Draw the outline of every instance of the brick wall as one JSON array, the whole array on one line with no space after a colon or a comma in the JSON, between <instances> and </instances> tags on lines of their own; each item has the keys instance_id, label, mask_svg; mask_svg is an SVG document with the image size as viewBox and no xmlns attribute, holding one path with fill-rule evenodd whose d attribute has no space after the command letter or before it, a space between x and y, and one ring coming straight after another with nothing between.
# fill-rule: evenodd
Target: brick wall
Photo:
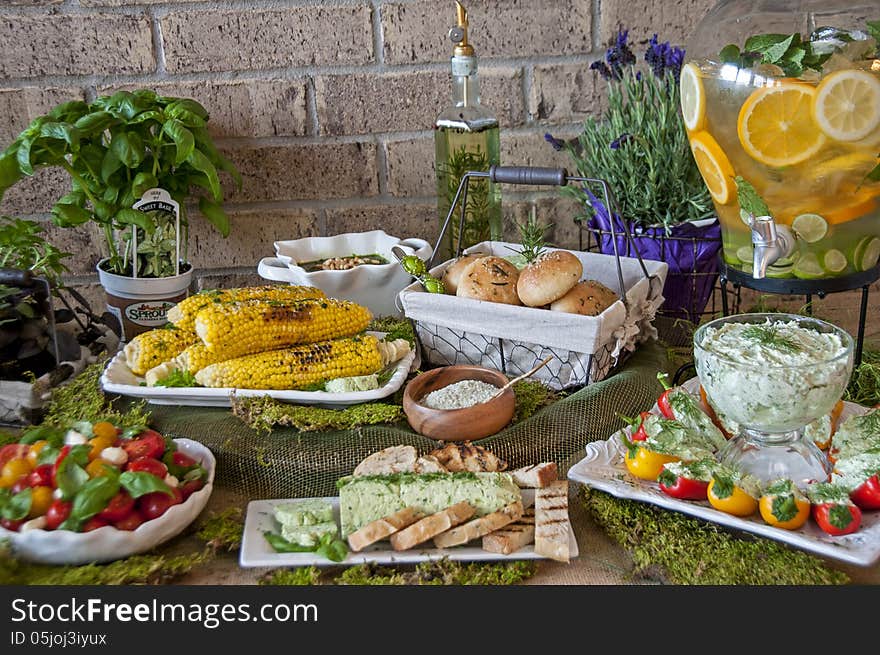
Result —
<instances>
[{"instance_id":1,"label":"brick wall","mask_svg":"<svg viewBox=\"0 0 880 655\"><path fill-rule=\"evenodd\" d=\"M191 259L199 271L199 287L256 282L256 261L273 253L273 240L377 228L402 236L436 237L437 225L434 191L432 122L450 98L448 29L454 21L453 0L0 0L0 146L5 146L33 118L61 101L90 98L122 88L152 87L166 94L195 97L211 111L210 127L221 148L241 169L245 182L242 192L228 194L226 205L232 220L232 236L223 240L196 215L192 216ZM468 0L472 39L479 57L483 100L501 119L503 163L570 166L564 155L554 152L542 139L547 130L566 136L576 133L581 121L601 108L602 83L588 68L622 22L637 42L656 33L680 44L715 0L642 0L637 11L625 0ZM536 203L541 219L555 223L552 239L562 246L576 246L575 207L552 192L511 192L508 187L503 201L509 229ZM45 171L14 186L0 206L0 213L48 219L47 211L68 182L58 171ZM88 228L50 231L53 242L77 254L70 279L98 301L94 266L103 253Z\"/></svg>"}]
</instances>

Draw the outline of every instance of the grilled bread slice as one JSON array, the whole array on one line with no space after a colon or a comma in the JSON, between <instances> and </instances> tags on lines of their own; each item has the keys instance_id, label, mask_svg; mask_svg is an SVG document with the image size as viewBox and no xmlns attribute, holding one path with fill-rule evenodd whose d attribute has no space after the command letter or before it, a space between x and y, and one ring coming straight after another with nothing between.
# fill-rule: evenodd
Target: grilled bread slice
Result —
<instances>
[{"instance_id":1,"label":"grilled bread slice","mask_svg":"<svg viewBox=\"0 0 880 655\"><path fill-rule=\"evenodd\" d=\"M372 522L347 536L349 545L353 552L357 552L370 545L388 537L422 518L423 514L414 508L408 507L395 513Z\"/></svg>"},{"instance_id":2,"label":"grilled bread slice","mask_svg":"<svg viewBox=\"0 0 880 655\"><path fill-rule=\"evenodd\" d=\"M439 548L449 548L461 545L490 533L515 521L521 517L523 512L522 502L514 502L497 511L475 519L446 531L434 537L434 545Z\"/></svg>"},{"instance_id":3,"label":"grilled bread slice","mask_svg":"<svg viewBox=\"0 0 880 655\"><path fill-rule=\"evenodd\" d=\"M383 475L401 472L412 472L416 470L416 463L418 456L416 449L412 446L400 445L386 448L370 455L360 462L352 473L356 476L367 475Z\"/></svg>"},{"instance_id":4,"label":"grilled bread slice","mask_svg":"<svg viewBox=\"0 0 880 655\"><path fill-rule=\"evenodd\" d=\"M535 533L535 517L534 508L527 508L518 520L502 528L484 536L482 540L482 549L488 552L498 553L507 555L516 551L534 541Z\"/></svg>"},{"instance_id":5,"label":"grilled bread slice","mask_svg":"<svg viewBox=\"0 0 880 655\"><path fill-rule=\"evenodd\" d=\"M551 461L523 467L510 472L516 484L521 487L528 488L541 488L546 486L557 479L558 473L557 464Z\"/></svg>"},{"instance_id":6,"label":"grilled bread slice","mask_svg":"<svg viewBox=\"0 0 880 655\"><path fill-rule=\"evenodd\" d=\"M450 472L468 471L473 472L497 472L504 471L507 467L507 463L488 450L480 446L474 445L469 441L450 442L430 453Z\"/></svg>"},{"instance_id":7,"label":"grilled bread slice","mask_svg":"<svg viewBox=\"0 0 880 655\"><path fill-rule=\"evenodd\" d=\"M406 550L470 519L476 512L475 508L468 502L462 501L445 509L425 517L413 524L391 535L390 540L393 549L399 551Z\"/></svg>"},{"instance_id":8,"label":"grilled bread slice","mask_svg":"<svg viewBox=\"0 0 880 655\"><path fill-rule=\"evenodd\" d=\"M446 468L441 464L437 458L431 455L425 455L418 458L415 463L415 473L435 473L448 472Z\"/></svg>"},{"instance_id":9,"label":"grilled bread slice","mask_svg":"<svg viewBox=\"0 0 880 655\"><path fill-rule=\"evenodd\" d=\"M568 512L568 480L557 480L536 491L535 500L535 553L558 561L569 562L570 558L569 547L569 538L571 527Z\"/></svg>"}]
</instances>

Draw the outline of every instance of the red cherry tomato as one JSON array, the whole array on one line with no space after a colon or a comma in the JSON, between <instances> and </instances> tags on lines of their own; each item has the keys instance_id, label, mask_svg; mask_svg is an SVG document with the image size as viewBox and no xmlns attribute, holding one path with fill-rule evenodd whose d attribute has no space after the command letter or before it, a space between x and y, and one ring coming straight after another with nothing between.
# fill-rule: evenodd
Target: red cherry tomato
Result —
<instances>
[{"instance_id":1,"label":"red cherry tomato","mask_svg":"<svg viewBox=\"0 0 880 655\"><path fill-rule=\"evenodd\" d=\"M11 459L26 458L30 448L27 444L11 443L0 448L0 469Z\"/></svg>"},{"instance_id":2,"label":"red cherry tomato","mask_svg":"<svg viewBox=\"0 0 880 655\"><path fill-rule=\"evenodd\" d=\"M29 474L28 481L29 486L32 487L45 486L52 487L53 475L53 465L49 464L45 464L37 467Z\"/></svg>"},{"instance_id":3,"label":"red cherry tomato","mask_svg":"<svg viewBox=\"0 0 880 655\"><path fill-rule=\"evenodd\" d=\"M21 526L25 521L25 519L17 520L4 519L0 519L0 526L6 529L11 531L18 532Z\"/></svg>"},{"instance_id":4,"label":"red cherry tomato","mask_svg":"<svg viewBox=\"0 0 880 655\"><path fill-rule=\"evenodd\" d=\"M159 478L164 480L168 470L165 464L153 458L141 458L127 462L126 471L138 472L138 471L152 474Z\"/></svg>"},{"instance_id":5,"label":"red cherry tomato","mask_svg":"<svg viewBox=\"0 0 880 655\"><path fill-rule=\"evenodd\" d=\"M876 473L863 482L851 492L850 497L853 503L863 510L873 510L880 509L880 474Z\"/></svg>"},{"instance_id":6,"label":"red cherry tomato","mask_svg":"<svg viewBox=\"0 0 880 655\"><path fill-rule=\"evenodd\" d=\"M144 519L138 511L133 508L127 515L118 521L114 522L114 526L119 530L132 531L141 525L144 521Z\"/></svg>"},{"instance_id":7,"label":"red cherry tomato","mask_svg":"<svg viewBox=\"0 0 880 655\"><path fill-rule=\"evenodd\" d=\"M130 514L134 508L135 501L126 490L121 490L111 499L106 507L95 516L103 520L111 523L115 523L121 520Z\"/></svg>"},{"instance_id":8,"label":"red cherry tomato","mask_svg":"<svg viewBox=\"0 0 880 655\"><path fill-rule=\"evenodd\" d=\"M175 451L172 455L172 461L175 466L187 469L191 468L197 465L198 463L195 459L183 452L179 451Z\"/></svg>"},{"instance_id":9,"label":"red cherry tomato","mask_svg":"<svg viewBox=\"0 0 880 655\"><path fill-rule=\"evenodd\" d=\"M90 519L84 523L81 529L81 532L89 532L108 525L110 524L108 522L96 516Z\"/></svg>"},{"instance_id":10,"label":"red cherry tomato","mask_svg":"<svg viewBox=\"0 0 880 655\"><path fill-rule=\"evenodd\" d=\"M861 520L861 511L856 505L828 502L813 505L811 511L814 520L821 529L828 534L834 536L846 535L855 532L859 529Z\"/></svg>"},{"instance_id":11,"label":"red cherry tomato","mask_svg":"<svg viewBox=\"0 0 880 655\"><path fill-rule=\"evenodd\" d=\"M180 488L172 488L173 495L169 495L163 492L154 492L146 494L138 499L138 509L146 521L152 520L161 516L173 505L180 504L183 500L183 496Z\"/></svg>"},{"instance_id":12,"label":"red cherry tomato","mask_svg":"<svg viewBox=\"0 0 880 655\"><path fill-rule=\"evenodd\" d=\"M165 441L163 436L159 433L153 430L148 429L141 433L136 437L128 441L123 441L122 446L131 460L147 457L157 459L161 457L165 450Z\"/></svg>"},{"instance_id":13,"label":"red cherry tomato","mask_svg":"<svg viewBox=\"0 0 880 655\"><path fill-rule=\"evenodd\" d=\"M204 487L204 481L200 479L186 481L181 487L181 491L184 501L188 499L190 495L200 490Z\"/></svg>"},{"instance_id":14,"label":"red cherry tomato","mask_svg":"<svg viewBox=\"0 0 880 655\"><path fill-rule=\"evenodd\" d=\"M72 503L60 499L56 499L51 504L46 514L46 529L51 530L57 529L69 516L72 508Z\"/></svg>"}]
</instances>

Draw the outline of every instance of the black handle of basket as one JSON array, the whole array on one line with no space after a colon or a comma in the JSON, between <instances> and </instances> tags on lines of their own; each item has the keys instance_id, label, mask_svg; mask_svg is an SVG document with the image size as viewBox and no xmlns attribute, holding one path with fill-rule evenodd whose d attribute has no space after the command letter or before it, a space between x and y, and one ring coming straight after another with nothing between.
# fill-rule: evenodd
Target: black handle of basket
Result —
<instances>
[{"instance_id":1,"label":"black handle of basket","mask_svg":"<svg viewBox=\"0 0 880 655\"><path fill-rule=\"evenodd\" d=\"M563 168L512 166L491 166L489 170L489 177L492 182L509 184L532 185L544 185L565 186L568 181L568 172Z\"/></svg>"},{"instance_id":2,"label":"black handle of basket","mask_svg":"<svg viewBox=\"0 0 880 655\"><path fill-rule=\"evenodd\" d=\"M0 268L0 284L7 284L22 287L29 287L33 285L34 277L32 271L27 270L4 268Z\"/></svg>"}]
</instances>

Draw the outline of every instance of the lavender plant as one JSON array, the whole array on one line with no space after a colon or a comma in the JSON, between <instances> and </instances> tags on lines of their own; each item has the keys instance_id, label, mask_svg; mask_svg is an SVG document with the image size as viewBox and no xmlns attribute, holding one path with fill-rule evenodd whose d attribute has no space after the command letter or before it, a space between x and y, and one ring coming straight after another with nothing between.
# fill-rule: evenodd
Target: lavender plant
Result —
<instances>
[{"instance_id":1,"label":"lavender plant","mask_svg":"<svg viewBox=\"0 0 880 655\"><path fill-rule=\"evenodd\" d=\"M663 226L667 230L679 223L707 218L715 214L712 202L692 155L681 115L678 84L685 51L666 42L660 43L656 34L648 42L641 69L628 41L628 30L620 30L602 60L595 61L590 67L607 81L608 108L599 119L590 117L584 123L582 133L567 142L547 134L544 138L557 149L568 152L579 175L603 179L610 185L616 197L622 217L635 226ZM561 191L583 202L588 212L575 220L588 220L594 213L606 214L606 207L586 189L568 185Z\"/></svg>"}]
</instances>

